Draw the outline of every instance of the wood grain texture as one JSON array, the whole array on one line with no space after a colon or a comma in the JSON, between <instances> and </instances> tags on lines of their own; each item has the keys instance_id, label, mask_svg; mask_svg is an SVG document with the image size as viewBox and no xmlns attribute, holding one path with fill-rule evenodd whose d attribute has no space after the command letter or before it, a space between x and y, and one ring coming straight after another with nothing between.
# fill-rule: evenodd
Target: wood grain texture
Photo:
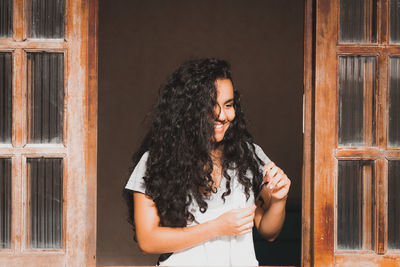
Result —
<instances>
[{"instance_id":1,"label":"wood grain texture","mask_svg":"<svg viewBox=\"0 0 400 267\"><path fill-rule=\"evenodd\" d=\"M301 265L304 267L313 266L312 256L313 246L312 236L313 226L312 208L313 188L313 174L312 170L313 162L313 118L314 114L313 93L313 74L314 70L313 61L313 42L315 41L313 38L313 0L305 0L305 5L304 40L304 75L303 118L304 135L303 156L302 198L302 256Z\"/></svg>"},{"instance_id":2,"label":"wood grain texture","mask_svg":"<svg viewBox=\"0 0 400 267\"><path fill-rule=\"evenodd\" d=\"M27 1L14 0L14 37L0 40L0 50L13 52L13 107L13 124L12 145L0 145L0 157L12 157L12 210L12 236L11 249L0 251L0 266L89 266L94 266L95 226L96 222L93 214L95 210L96 196L94 192L96 180L94 169L96 163L92 160L89 165L89 142L91 147L91 159L95 151L95 142L96 118L95 109L89 114L89 103L97 105L96 99L89 99L96 96L97 87L92 85L89 95L88 52L89 19L96 19L96 16L88 17L89 9L88 1L82 0L66 0L66 39L48 40L44 39L38 40L27 39ZM29 114L27 98L27 52L63 52L65 56L64 84L65 92L64 112L63 143L58 145L27 145L27 138L28 131L27 124ZM29 245L29 185L26 158L53 157L63 158L63 193L64 197L63 212L63 244L61 249L51 250L38 249L32 250ZM93 50L91 60L97 57L97 50ZM91 73L92 77L97 76L97 70ZM89 139L89 130L94 141ZM92 168L89 176L88 166ZM97 4L97 0L91 2ZM89 115L91 120L89 126Z\"/></svg>"},{"instance_id":3,"label":"wood grain texture","mask_svg":"<svg viewBox=\"0 0 400 267\"><path fill-rule=\"evenodd\" d=\"M388 170L388 160L400 160L400 149L396 147L388 147L388 104L389 56L400 53L400 45L389 44L388 31L388 0L378 1L377 14L377 43L371 43L337 44L337 25L338 1L329 1L319 0L317 4L316 58L315 95L315 140L315 161L314 165L315 179L315 197L313 203L315 225L313 230L314 234L314 245L313 258L316 266L330 266L334 265L345 266L375 265L384 266L400 266L400 254L398 250L387 250L387 242ZM370 90L373 85L371 80L367 80L364 97L365 107L364 120L370 121L375 115L376 125L367 122L364 126L366 145L358 147L337 148L337 119L336 114L338 102L335 93L337 89L337 61L338 55L352 55L373 56L377 57L377 63L375 93ZM337 174L337 160L374 160L374 181L371 188L364 185L364 230L363 234L365 250L336 251L335 238L336 230L335 226L336 210L334 198L337 191L334 184ZM369 177L370 170L364 170L364 176ZM371 104L371 98L375 98L375 109ZM365 74L370 74L373 70L367 69ZM373 204L372 195L375 195L375 207ZM375 136L371 134L375 126ZM370 240L375 242L369 246ZM375 138L376 143L371 142ZM373 208L370 212L369 206Z\"/></svg>"},{"instance_id":4,"label":"wood grain texture","mask_svg":"<svg viewBox=\"0 0 400 267\"><path fill-rule=\"evenodd\" d=\"M316 4L316 63L315 86L315 152L314 175L315 179L314 184L314 203L313 207L314 211L314 266L332 266L334 262L334 195L332 194L334 186L335 161L331 152L336 144L336 134L337 130L336 125L337 116L336 97L336 86L337 82L336 73L336 43L338 39L337 34L337 1L318 0Z\"/></svg>"},{"instance_id":5,"label":"wood grain texture","mask_svg":"<svg viewBox=\"0 0 400 267\"><path fill-rule=\"evenodd\" d=\"M88 164L87 168L88 184L87 222L88 226L87 233L88 238L87 249L87 266L96 266L96 237L97 233L96 229L97 221L97 158L97 130L98 108L98 0L89 0L88 23L88 145Z\"/></svg>"}]
</instances>

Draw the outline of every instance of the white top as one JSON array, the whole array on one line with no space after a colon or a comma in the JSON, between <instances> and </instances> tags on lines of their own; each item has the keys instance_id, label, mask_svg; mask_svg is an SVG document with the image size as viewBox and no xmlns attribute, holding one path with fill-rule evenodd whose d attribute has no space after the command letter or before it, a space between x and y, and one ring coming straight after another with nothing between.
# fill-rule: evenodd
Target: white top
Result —
<instances>
[{"instance_id":1,"label":"white top","mask_svg":"<svg viewBox=\"0 0 400 267\"><path fill-rule=\"evenodd\" d=\"M252 232L238 236L223 236L212 239L190 248L174 252L168 259L160 263L160 266L258 266L258 262L255 256ZM197 204L194 200L188 209L195 216L195 221L187 225L189 226L203 223L218 217L224 213L236 208L243 208L255 204L254 195L250 189L250 197L246 202L246 196L244 190L244 186L239 183L236 171L227 171L231 177L231 194L225 197L225 204L220 196L226 191L226 177L222 178L217 192L206 199L208 206L206 213L201 213ZM145 174L148 151L142 157L131 175L127 183L125 188L138 192L145 193L145 184L143 178ZM256 154L263 160L265 164L270 161L260 147L256 145Z\"/></svg>"}]
</instances>

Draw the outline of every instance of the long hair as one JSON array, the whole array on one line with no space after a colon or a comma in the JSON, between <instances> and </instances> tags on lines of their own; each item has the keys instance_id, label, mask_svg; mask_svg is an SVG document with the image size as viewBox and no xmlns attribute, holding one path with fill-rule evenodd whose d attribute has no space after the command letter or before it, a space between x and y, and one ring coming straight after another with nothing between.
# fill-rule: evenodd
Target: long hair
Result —
<instances>
[{"instance_id":1,"label":"long hair","mask_svg":"<svg viewBox=\"0 0 400 267\"><path fill-rule=\"evenodd\" d=\"M229 62L213 58L186 61L170 76L165 84L161 87L159 99L154 112L151 126L140 147L133 157L132 164L136 165L143 153L150 152L146 164L147 169L144 177L146 193L155 203L160 219L160 226L177 227L184 227L195 218L188 208L194 200L202 212L207 212L206 194L211 192L214 184L211 175L213 168L213 163L209 153L217 146L214 139L214 108L217 104L216 98L217 94L215 83L216 79L228 79L232 81ZM225 178L227 191L222 194L223 199L231 193L231 182L233 178L229 175L228 170L236 170L239 182L243 185L247 199L252 191L257 195L263 177L259 166L264 163L256 155L252 136L247 130L245 118L240 103L240 93L234 88L234 100L235 118L231 123L222 141L217 144L222 151L222 170ZM132 192L126 190L128 207L130 211L129 222L133 225L133 213Z\"/></svg>"}]
</instances>

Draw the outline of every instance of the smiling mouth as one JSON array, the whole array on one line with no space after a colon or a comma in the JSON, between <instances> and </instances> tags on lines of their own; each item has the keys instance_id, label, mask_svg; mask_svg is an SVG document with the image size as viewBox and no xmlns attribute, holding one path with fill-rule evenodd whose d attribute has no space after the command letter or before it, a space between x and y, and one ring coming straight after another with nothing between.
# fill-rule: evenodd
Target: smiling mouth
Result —
<instances>
[{"instance_id":1,"label":"smiling mouth","mask_svg":"<svg viewBox=\"0 0 400 267\"><path fill-rule=\"evenodd\" d=\"M227 126L227 122L223 122L225 123L218 123L214 124L214 129L216 132L220 132L224 131L225 127L226 124Z\"/></svg>"}]
</instances>

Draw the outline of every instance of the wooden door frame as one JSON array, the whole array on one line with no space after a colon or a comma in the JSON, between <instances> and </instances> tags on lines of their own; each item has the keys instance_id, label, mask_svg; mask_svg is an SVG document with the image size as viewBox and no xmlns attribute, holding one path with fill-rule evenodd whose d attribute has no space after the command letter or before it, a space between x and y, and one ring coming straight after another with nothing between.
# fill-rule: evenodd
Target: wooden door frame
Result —
<instances>
[{"instance_id":1,"label":"wooden door frame","mask_svg":"<svg viewBox=\"0 0 400 267\"><path fill-rule=\"evenodd\" d=\"M45 41L34 39L25 39L26 27L24 13L24 5L27 1L13 0L13 36L9 38L1 38L0 43L0 50L13 52L13 64L17 62L19 66L16 71L13 65L13 115L19 119L13 120L12 145L1 146L2 154L12 158L15 153L21 158L13 163L13 187L12 200L13 218L22 218L15 221L17 225L12 227L12 249L1 252L0 262L16 265L35 264L33 257L42 261L44 265L55 265L63 263L73 266L96 266L96 203L97 135L97 20L98 0L66 0L66 25L65 40ZM23 244L25 236L24 212L27 208L23 175L26 171L21 169L23 159L25 154L34 156L46 154L53 155L37 148L28 146L23 147L26 142L26 103L25 96L26 86L25 53L31 51L69 51L64 53L67 68L65 75L66 95L74 100L65 103L68 113L64 116L66 128L65 133L65 138L70 146L58 148L56 144L52 148L56 156L65 152L71 155L72 159L68 158L68 164L74 174L70 176L68 172L65 179L66 203L64 213L64 233L69 233L62 241L66 244L61 252L26 251L22 254L15 255L14 248L18 251L24 250ZM67 90L72 88L77 90ZM79 134L79 138L74 137Z\"/></svg>"},{"instance_id":2,"label":"wooden door frame","mask_svg":"<svg viewBox=\"0 0 400 267\"><path fill-rule=\"evenodd\" d=\"M96 266L96 262L97 216L97 155L98 105L98 0L88 0L88 47L87 51L88 69L88 133L87 147L88 149L87 172L87 178L88 182L87 187L87 224L87 266Z\"/></svg>"},{"instance_id":3,"label":"wooden door frame","mask_svg":"<svg viewBox=\"0 0 400 267\"><path fill-rule=\"evenodd\" d=\"M301 240L301 266L313 266L313 215L314 213L312 204L313 202L314 174L313 170L314 162L314 141L314 86L315 68L314 55L315 49L314 45L315 37L314 25L315 21L315 0L304 0L304 66L303 81L304 85L303 108L303 122L304 126L303 145L303 163L302 186L302 209Z\"/></svg>"},{"instance_id":4,"label":"wooden door frame","mask_svg":"<svg viewBox=\"0 0 400 267\"><path fill-rule=\"evenodd\" d=\"M314 11L313 2L316 0L304 0L304 73L303 77L304 85L304 109L303 113L304 125L303 162L302 189L302 233L301 266L313 266L313 255L312 232L313 220L312 216L313 212L312 206L313 196L313 176L312 167L314 163L313 145L314 123L313 125L314 103L314 66L313 57L314 50L313 46L314 38L313 26L314 20ZM98 126L97 122L98 118L98 4L98 0L88 0L89 9L88 16L88 125L88 153L87 170L88 188L87 195L88 199L87 214L87 235L92 238L87 238L87 266L96 267L97 209L97 136Z\"/></svg>"},{"instance_id":5,"label":"wooden door frame","mask_svg":"<svg viewBox=\"0 0 400 267\"><path fill-rule=\"evenodd\" d=\"M303 77L304 85L304 109L303 111L304 127L302 191L302 230L301 241L302 245L301 254L301 266L313 266L313 209L312 205L313 201L313 192L314 174L313 170L314 162L314 105L314 83L315 71L314 54L315 50L313 42L315 38L314 27L315 18L314 15L314 0L304 0L304 73ZM88 137L87 144L88 150L87 173L87 200L87 266L96 266L97 211L97 133L98 127L97 123L98 117L98 0L88 0L89 9L88 14L88 92Z\"/></svg>"},{"instance_id":6,"label":"wooden door frame","mask_svg":"<svg viewBox=\"0 0 400 267\"><path fill-rule=\"evenodd\" d=\"M396 267L400 261L398 252L388 252L386 247L387 225L387 169L384 162L384 157L394 157L398 159L399 151L391 151L386 147L387 141L387 127L386 114L388 102L388 58L392 54L400 55L400 48L398 44L393 45L389 41L388 24L389 0L383 0L377 2L377 44L373 43L365 45L338 43L338 16L339 0L305 0L304 55L304 113L304 142L302 192L302 266L329 266L347 264L388 264ZM374 148L369 148L362 152L356 150L337 148L338 119L337 96L338 78L337 80L338 56L342 53L365 55L380 52L377 62L377 68L378 76L375 96L378 102L376 110L377 122L377 143ZM331 192L335 188L337 177L337 160L345 157L353 159L375 159L377 168L375 174L377 179L375 193L377 200L374 230L377 234L373 253L352 251L347 252L339 251L335 253L335 195Z\"/></svg>"}]
</instances>

